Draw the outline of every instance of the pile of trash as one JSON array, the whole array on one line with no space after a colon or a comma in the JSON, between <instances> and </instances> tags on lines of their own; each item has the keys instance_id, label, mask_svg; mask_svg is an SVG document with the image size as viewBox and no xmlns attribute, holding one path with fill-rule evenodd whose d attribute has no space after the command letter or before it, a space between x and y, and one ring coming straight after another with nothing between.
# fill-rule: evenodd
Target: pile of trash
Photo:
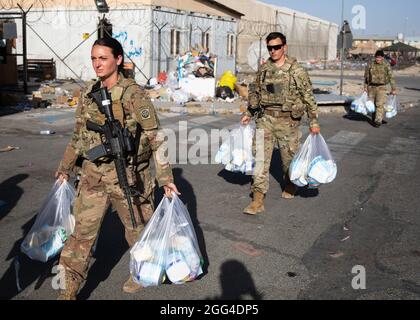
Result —
<instances>
[{"instance_id":1,"label":"pile of trash","mask_svg":"<svg viewBox=\"0 0 420 320\"><path fill-rule=\"evenodd\" d=\"M153 78L149 80L146 88L151 99L166 102L174 102L181 105L191 101L209 101L213 100L215 93L215 78L214 71L216 60L216 56L202 52L193 50L180 55L174 60L169 72L161 72L157 78Z\"/></svg>"},{"instance_id":2,"label":"pile of trash","mask_svg":"<svg viewBox=\"0 0 420 320\"><path fill-rule=\"evenodd\" d=\"M323 184L328 184L335 180L337 173L337 166L324 139L321 134L314 135L310 134L298 153L296 154L291 163L289 171L290 180L297 186L300 187L318 188Z\"/></svg>"},{"instance_id":3,"label":"pile of trash","mask_svg":"<svg viewBox=\"0 0 420 320\"><path fill-rule=\"evenodd\" d=\"M374 102L368 99L368 95L365 91L364 93L353 101L351 105L351 110L357 113L359 113L365 115L371 114L375 112L376 108Z\"/></svg>"},{"instance_id":4,"label":"pile of trash","mask_svg":"<svg viewBox=\"0 0 420 320\"><path fill-rule=\"evenodd\" d=\"M255 130L254 126L250 124L245 126L241 125L231 131L229 137L222 143L215 157L215 161L216 163L225 165L225 170L232 172L237 172L245 174L252 174L255 164L255 160L253 156L252 149L253 138Z\"/></svg>"},{"instance_id":5,"label":"pile of trash","mask_svg":"<svg viewBox=\"0 0 420 320\"><path fill-rule=\"evenodd\" d=\"M145 88L148 92L150 98L154 101L169 102L173 102L179 105L183 105L188 102L192 101L201 102L208 102L213 101L217 98L223 101L232 102L240 98L247 96L247 88L237 84L237 79L233 73L229 70L225 72L216 84L215 68L217 61L217 57L213 55L198 51L193 50L177 57L169 68L170 72L162 72L155 78L151 78Z\"/></svg>"},{"instance_id":6,"label":"pile of trash","mask_svg":"<svg viewBox=\"0 0 420 320\"><path fill-rule=\"evenodd\" d=\"M187 209L177 195L173 194L172 201L165 196L157 208L137 242L130 251L130 273L134 281L144 287L162 285L167 278L172 284L181 284L195 280L199 276L203 273L202 267L204 262L199 249L195 232Z\"/></svg>"},{"instance_id":7,"label":"pile of trash","mask_svg":"<svg viewBox=\"0 0 420 320\"><path fill-rule=\"evenodd\" d=\"M220 98L229 102L233 102L235 98L235 85L237 81L237 77L233 75L234 74L230 71L226 71L222 76L220 80L217 85L216 93L216 97Z\"/></svg>"},{"instance_id":8,"label":"pile of trash","mask_svg":"<svg viewBox=\"0 0 420 320\"><path fill-rule=\"evenodd\" d=\"M37 217L33 226L25 238L21 245L21 251L34 260L45 262L58 254L63 248L65 242L73 232L75 227L75 219L72 213L72 204L75 198L75 190L67 181L61 182L57 180L50 191Z\"/></svg>"},{"instance_id":9,"label":"pile of trash","mask_svg":"<svg viewBox=\"0 0 420 320\"><path fill-rule=\"evenodd\" d=\"M32 92L32 96L29 98L32 108L46 108L50 106L60 106L77 107L81 94L81 88L72 89L65 89L61 86L59 86L63 83L57 83L53 81L47 81L41 84L38 90Z\"/></svg>"}]
</instances>

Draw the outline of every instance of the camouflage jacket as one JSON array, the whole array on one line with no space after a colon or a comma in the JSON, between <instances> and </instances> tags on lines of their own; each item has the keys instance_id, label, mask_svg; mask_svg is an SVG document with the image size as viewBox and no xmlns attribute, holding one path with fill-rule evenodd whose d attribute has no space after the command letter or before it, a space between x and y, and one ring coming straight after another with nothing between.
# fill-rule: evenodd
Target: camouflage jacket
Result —
<instances>
[{"instance_id":1,"label":"camouflage jacket","mask_svg":"<svg viewBox=\"0 0 420 320\"><path fill-rule=\"evenodd\" d=\"M134 158L127 159L137 170L150 160L153 155L155 166L156 176L159 186L167 185L168 183L173 182L172 170L170 164L164 156L165 147L164 144L164 136L158 132L160 124L155 110L151 101L145 92L136 84L134 80L125 78L120 73L118 83L109 90L112 97L112 107L115 118L135 136L138 122L141 126L143 130L141 135L137 157L137 163L133 163ZM78 157L87 158L87 151L103 143L101 134L88 130L86 126L87 119L101 125L105 123L105 115L100 112L97 105L87 95L92 89L94 83L90 83L87 88L82 94L76 111L75 118L76 122L73 134L70 142L67 147L62 160L57 171L68 174L73 170Z\"/></svg>"},{"instance_id":2,"label":"camouflage jacket","mask_svg":"<svg viewBox=\"0 0 420 320\"><path fill-rule=\"evenodd\" d=\"M374 61L366 67L364 77L365 81L365 85L368 86L372 84L377 85L386 85L391 84L392 90L396 90L396 83L392 73L391 67L388 63L384 61L380 63Z\"/></svg>"},{"instance_id":3,"label":"camouflage jacket","mask_svg":"<svg viewBox=\"0 0 420 320\"><path fill-rule=\"evenodd\" d=\"M280 68L270 59L261 68L256 77L256 81L250 86L249 103L248 110L245 115L252 116L263 109L268 108L278 108L286 112L291 112L293 118L299 118L303 116L306 110L312 128L319 127L318 120L318 107L315 99L313 93L312 83L306 70L298 64L295 58L287 57L284 65Z\"/></svg>"}]
</instances>

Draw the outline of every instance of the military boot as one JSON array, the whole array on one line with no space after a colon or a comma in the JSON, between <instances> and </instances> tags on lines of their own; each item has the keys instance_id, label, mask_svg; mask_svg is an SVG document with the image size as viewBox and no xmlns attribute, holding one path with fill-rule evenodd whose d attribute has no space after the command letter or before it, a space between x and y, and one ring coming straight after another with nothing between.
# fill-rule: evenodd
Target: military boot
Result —
<instances>
[{"instance_id":1,"label":"military boot","mask_svg":"<svg viewBox=\"0 0 420 320\"><path fill-rule=\"evenodd\" d=\"M249 206L244 209L244 214L252 215L256 215L260 213L264 212L265 208L264 207L264 194L259 192L254 192L253 196L253 200Z\"/></svg>"},{"instance_id":2,"label":"military boot","mask_svg":"<svg viewBox=\"0 0 420 320\"><path fill-rule=\"evenodd\" d=\"M129 293L132 294L136 293L142 289L142 286L134 281L131 275L130 275L128 280L124 283L123 290L125 293Z\"/></svg>"},{"instance_id":3,"label":"military boot","mask_svg":"<svg viewBox=\"0 0 420 320\"><path fill-rule=\"evenodd\" d=\"M282 198L287 199L293 199L297 190L297 186L292 183L293 182L288 181L286 185L285 189L282 193Z\"/></svg>"},{"instance_id":4,"label":"military boot","mask_svg":"<svg viewBox=\"0 0 420 320\"><path fill-rule=\"evenodd\" d=\"M70 276L66 276L65 287L64 289L61 289L58 297L57 300L76 300L77 294L81 285L81 280L77 278Z\"/></svg>"}]
</instances>

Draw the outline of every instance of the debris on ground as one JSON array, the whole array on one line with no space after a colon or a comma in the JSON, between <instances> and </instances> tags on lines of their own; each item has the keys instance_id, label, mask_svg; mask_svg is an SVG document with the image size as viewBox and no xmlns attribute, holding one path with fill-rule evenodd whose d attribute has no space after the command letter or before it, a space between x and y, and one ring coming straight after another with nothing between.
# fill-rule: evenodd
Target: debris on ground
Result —
<instances>
[{"instance_id":1,"label":"debris on ground","mask_svg":"<svg viewBox=\"0 0 420 320\"><path fill-rule=\"evenodd\" d=\"M342 252L335 252L337 253L332 253L328 254L331 256L329 257L335 258L339 258L344 256L344 253Z\"/></svg>"},{"instance_id":2,"label":"debris on ground","mask_svg":"<svg viewBox=\"0 0 420 320\"><path fill-rule=\"evenodd\" d=\"M9 152L13 150L17 150L21 149L19 147L7 146L7 147L0 149L0 152Z\"/></svg>"}]
</instances>

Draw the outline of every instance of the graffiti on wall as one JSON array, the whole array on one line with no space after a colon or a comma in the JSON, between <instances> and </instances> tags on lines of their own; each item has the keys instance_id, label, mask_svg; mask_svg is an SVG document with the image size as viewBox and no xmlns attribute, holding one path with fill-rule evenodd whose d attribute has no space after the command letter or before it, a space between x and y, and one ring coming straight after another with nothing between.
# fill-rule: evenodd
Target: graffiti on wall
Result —
<instances>
[{"instance_id":1,"label":"graffiti on wall","mask_svg":"<svg viewBox=\"0 0 420 320\"><path fill-rule=\"evenodd\" d=\"M119 41L121 43L126 54L131 59L140 57L142 55L143 51L141 47L136 45L135 41L133 39L129 39L127 31L123 31L118 33L113 33L113 37Z\"/></svg>"}]
</instances>

